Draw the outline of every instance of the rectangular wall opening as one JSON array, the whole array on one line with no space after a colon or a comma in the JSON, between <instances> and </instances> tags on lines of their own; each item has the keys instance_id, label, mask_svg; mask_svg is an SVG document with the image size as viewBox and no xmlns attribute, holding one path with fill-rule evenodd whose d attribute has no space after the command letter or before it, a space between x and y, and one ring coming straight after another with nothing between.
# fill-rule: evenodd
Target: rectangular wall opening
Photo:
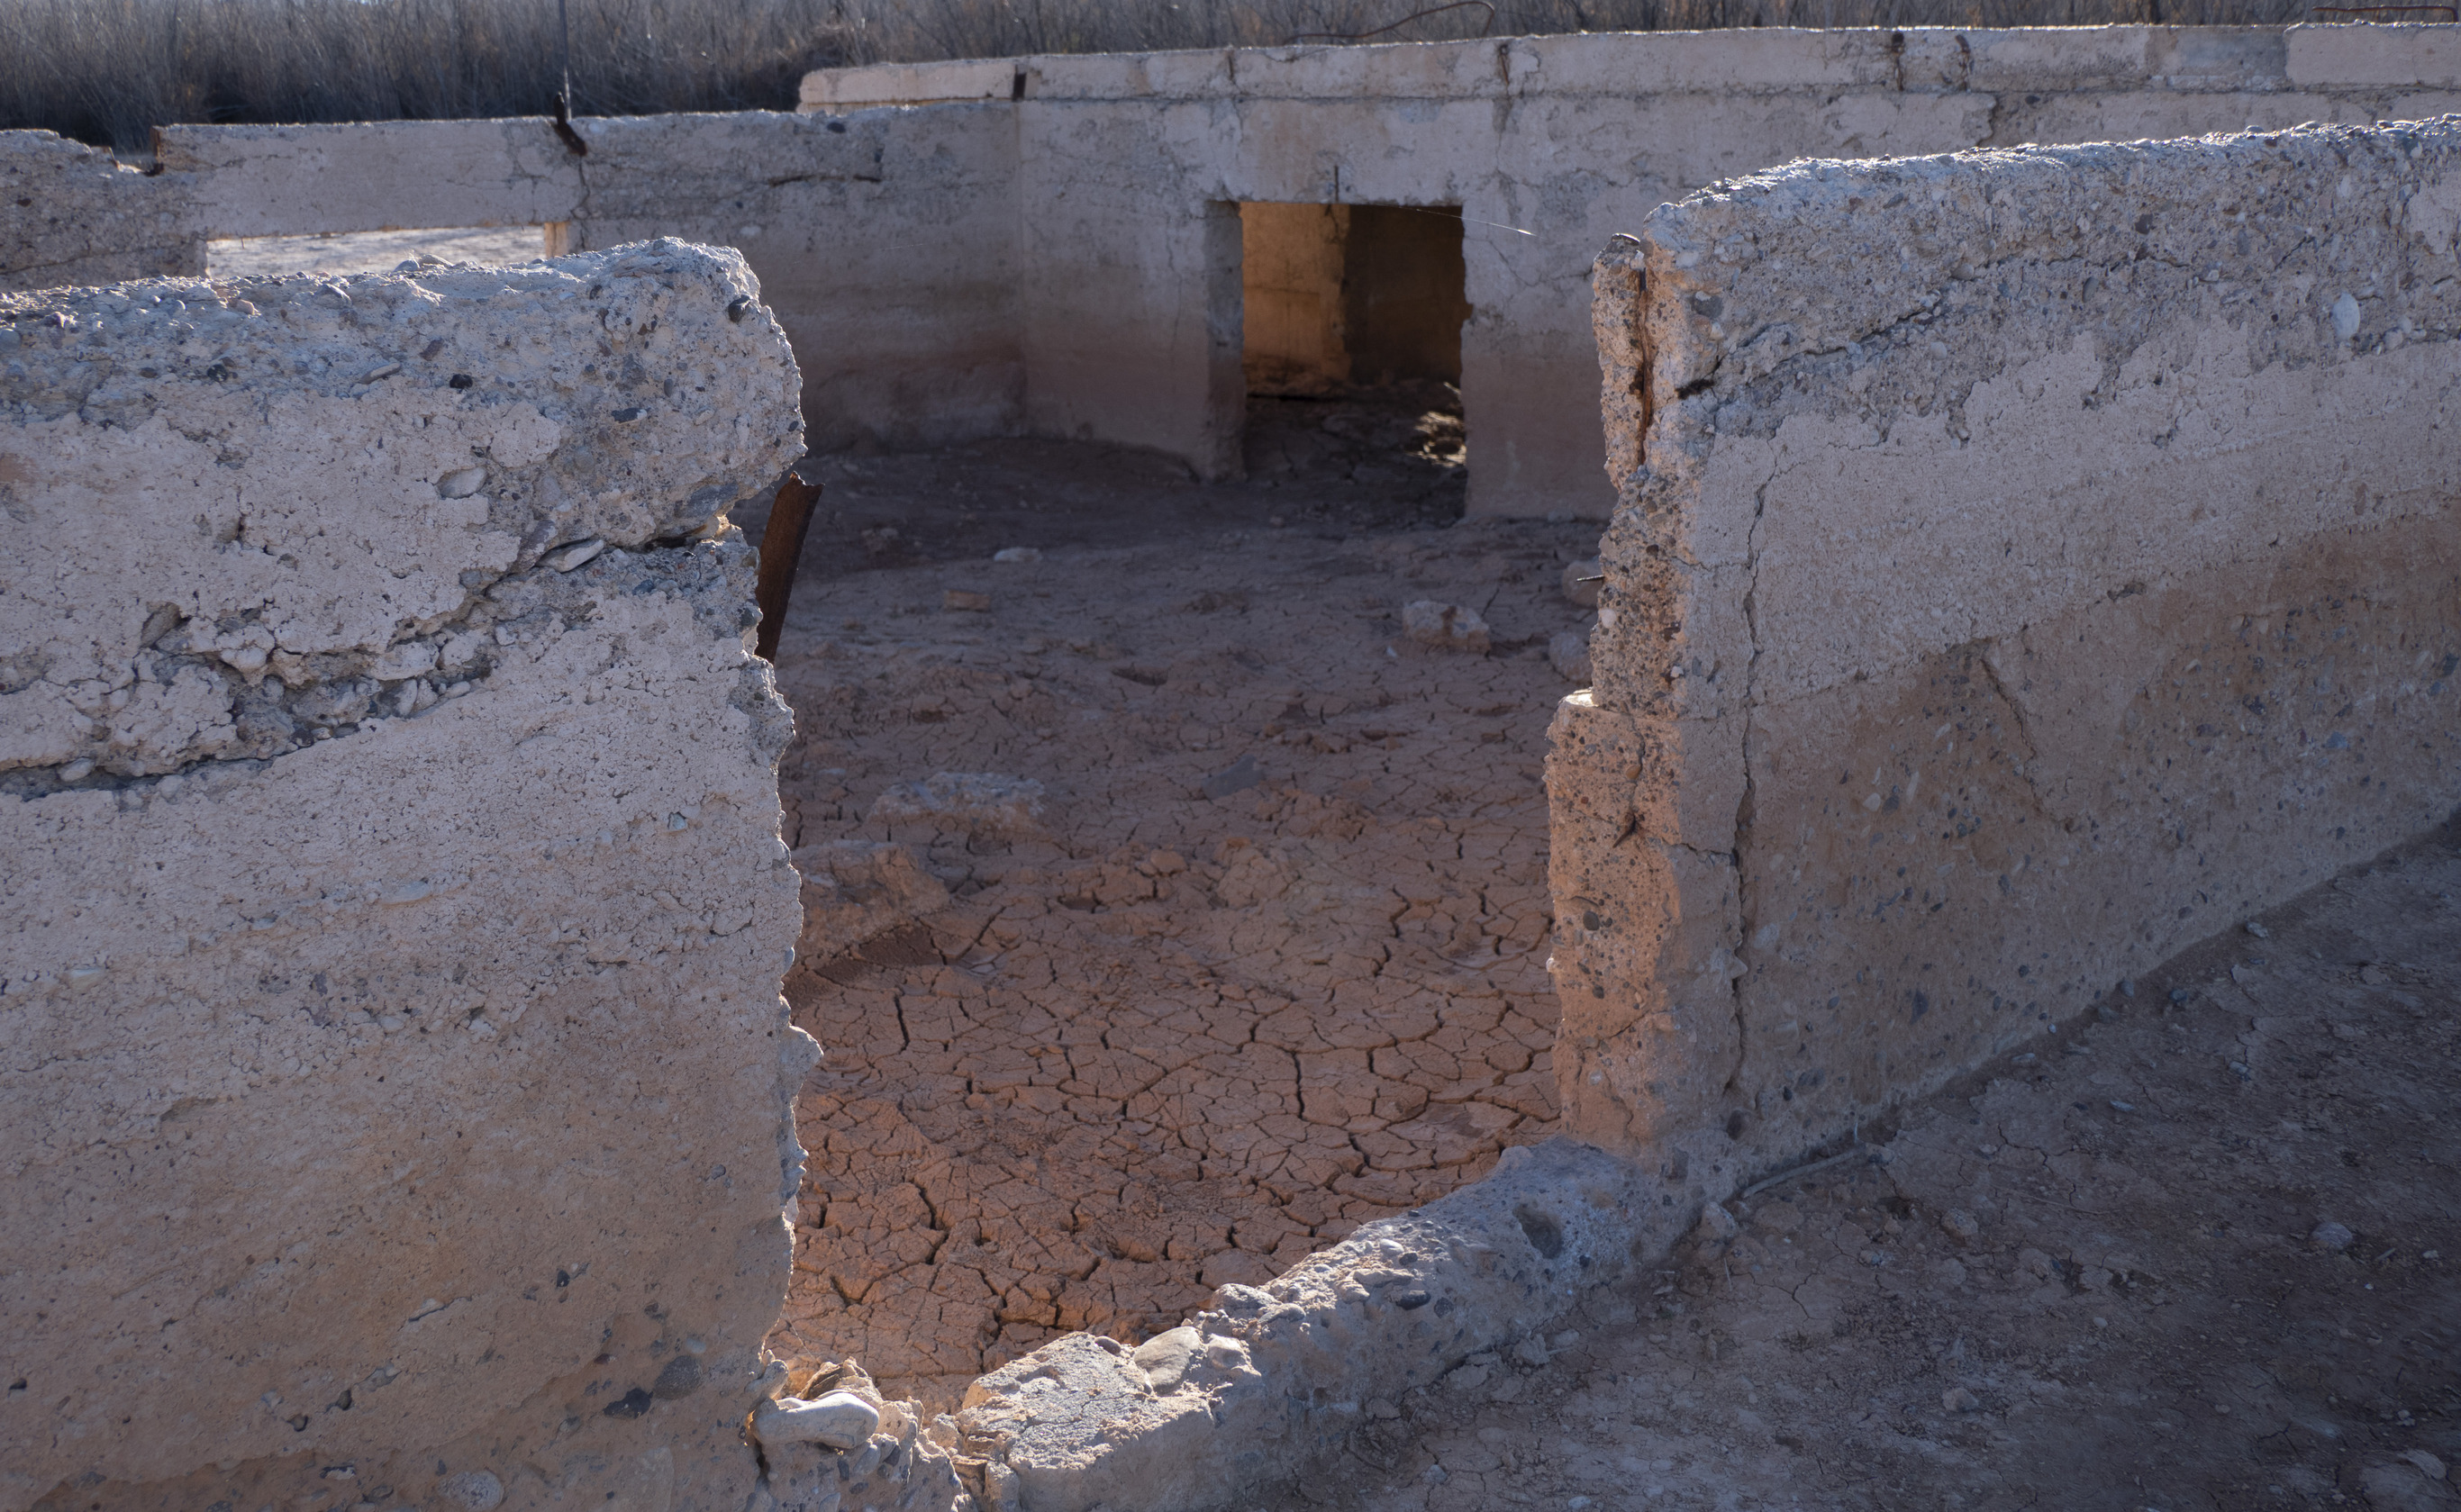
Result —
<instances>
[{"instance_id":1,"label":"rectangular wall opening","mask_svg":"<svg viewBox=\"0 0 2461 1512\"><path fill-rule=\"evenodd\" d=\"M1466 479L1466 434L1460 395L1462 327L1468 318L1460 206L1252 202L1241 203L1242 373L1248 395L1245 460L1249 476L1267 479L1303 469L1343 468L1361 484L1434 485Z\"/></svg>"}]
</instances>

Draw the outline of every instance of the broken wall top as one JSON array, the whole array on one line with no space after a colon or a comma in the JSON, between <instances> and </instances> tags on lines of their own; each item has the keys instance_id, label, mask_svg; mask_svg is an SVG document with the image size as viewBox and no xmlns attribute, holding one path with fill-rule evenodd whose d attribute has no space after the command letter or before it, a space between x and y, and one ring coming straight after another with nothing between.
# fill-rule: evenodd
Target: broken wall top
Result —
<instances>
[{"instance_id":1,"label":"broken wall top","mask_svg":"<svg viewBox=\"0 0 2461 1512\"><path fill-rule=\"evenodd\" d=\"M107 152L39 130L0 131L0 290L98 284L163 275L201 275L204 268L196 223L195 182L186 173L143 172Z\"/></svg>"},{"instance_id":2,"label":"broken wall top","mask_svg":"<svg viewBox=\"0 0 2461 1512\"><path fill-rule=\"evenodd\" d=\"M1892 583L1887 614L1841 624L1815 604L1765 593L1745 610L1743 579L1695 600L1685 643L1662 650L1609 632L1598 664L1597 699L1613 707L1701 717L1732 712L1747 694L1732 650L1694 666L1685 648L1737 630L1752 642L1751 696L1784 700L1839 685L1928 648L2009 630L2082 595L2192 570L2249 547L2238 511L2198 510L2172 520L2172 500L2151 500L2132 517L2081 523L2061 507L2010 510L2037 479L2004 460L2035 450L2065 466L2065 427L2158 438L2203 381L2341 363L2461 330L2461 117L2382 128L2322 127L2179 142L2028 148L1874 162L1809 161L1721 183L1658 210L1601 259L1599 325L1611 471L1623 500L1608 538L1629 596L1644 577L1679 591L1652 562L1688 572L1745 572L1782 522L1763 519L1768 482L1787 472L1790 437L1843 439L1839 427L1915 464L1955 466L1957 452L2001 458L1958 494L1833 502L1821 525L1866 547L1923 531L2005 532L2004 549L1957 571L1909 570ZM2268 531L2325 527L2348 506L2311 498L2266 516ZM2294 476L2338 470L2327 450L2284 458L2259 491L2286 495ZM2229 443L2207 420L2181 446Z\"/></svg>"},{"instance_id":3,"label":"broken wall top","mask_svg":"<svg viewBox=\"0 0 2461 1512\"><path fill-rule=\"evenodd\" d=\"M0 494L39 486L75 496L56 521L52 570L21 576L0 602L0 772L91 760L123 776L161 772L200 758L274 756L304 739L306 688L361 676L395 682L452 659L457 622L493 581L588 542L630 548L703 532L775 478L800 450L793 413L759 401L793 380L793 364L738 256L664 242L514 269L439 268L406 276L157 284L0 297ZM85 706L135 674L160 692L159 717L104 725ZM202 692L223 667L246 680L233 701ZM345 477L359 507L336 511L333 490Z\"/></svg>"}]
</instances>

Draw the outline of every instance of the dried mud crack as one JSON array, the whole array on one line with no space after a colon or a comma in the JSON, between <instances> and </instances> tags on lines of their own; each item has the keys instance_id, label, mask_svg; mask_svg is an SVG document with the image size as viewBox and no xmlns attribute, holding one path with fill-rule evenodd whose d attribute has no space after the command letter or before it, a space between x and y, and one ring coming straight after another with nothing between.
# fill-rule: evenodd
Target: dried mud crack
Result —
<instances>
[{"instance_id":1,"label":"dried mud crack","mask_svg":"<svg viewBox=\"0 0 2461 1512\"><path fill-rule=\"evenodd\" d=\"M1558 585L1596 530L1567 522L1392 529L1459 510L1458 471L1358 482L1320 460L1301 478L1206 489L1151 458L1045 443L997 443L938 455L821 463L828 489L779 662L800 732L782 777L794 846L902 846L931 877L897 884L931 910L830 959L807 950L786 986L797 1020L828 1049L798 1102L810 1164L800 1205L796 1281L772 1346L795 1360L856 1358L890 1393L946 1411L974 1375L1073 1329L1139 1340L1178 1322L1222 1282L1260 1282L1369 1220L1415 1205L1484 1175L1507 1145L1542 1139L1555 1128L1542 746L1551 705L1570 688L1545 659L1549 637L1588 621ZM882 819L884 791L949 772L1039 783L1041 816L1023 832ZM1420 649L1402 633L1401 607L1425 598L1477 608L1494 628L1488 655ZM847 551L896 521L893 552ZM1010 544L1042 551L1038 561L987 561ZM906 564L827 575L868 559Z\"/></svg>"}]
</instances>

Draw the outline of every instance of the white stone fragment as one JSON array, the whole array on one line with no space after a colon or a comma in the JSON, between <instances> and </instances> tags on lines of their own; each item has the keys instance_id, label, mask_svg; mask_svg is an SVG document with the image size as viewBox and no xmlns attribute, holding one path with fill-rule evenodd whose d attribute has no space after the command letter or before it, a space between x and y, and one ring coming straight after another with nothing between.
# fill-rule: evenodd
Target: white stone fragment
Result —
<instances>
[{"instance_id":1,"label":"white stone fragment","mask_svg":"<svg viewBox=\"0 0 2461 1512\"><path fill-rule=\"evenodd\" d=\"M598 557L606 548L606 543L602 539L592 538L551 552L544 560L545 564L557 572L569 572Z\"/></svg>"},{"instance_id":2,"label":"white stone fragment","mask_svg":"<svg viewBox=\"0 0 2461 1512\"><path fill-rule=\"evenodd\" d=\"M1403 606L1402 616L1403 628L1413 641L1432 648L1484 653L1490 648L1490 628L1475 609L1423 599Z\"/></svg>"},{"instance_id":3,"label":"white stone fragment","mask_svg":"<svg viewBox=\"0 0 2461 1512\"><path fill-rule=\"evenodd\" d=\"M836 1391L811 1401L789 1397L764 1399L755 1410L752 1427L753 1435L765 1444L819 1443L844 1452L863 1445L881 1423L881 1410L852 1392Z\"/></svg>"},{"instance_id":4,"label":"white stone fragment","mask_svg":"<svg viewBox=\"0 0 2461 1512\"><path fill-rule=\"evenodd\" d=\"M1194 1328L1183 1325L1150 1338L1132 1352L1131 1359L1145 1374L1153 1390L1158 1393L1167 1393L1178 1388L1203 1346L1203 1334Z\"/></svg>"},{"instance_id":5,"label":"white stone fragment","mask_svg":"<svg viewBox=\"0 0 2461 1512\"><path fill-rule=\"evenodd\" d=\"M918 822L941 829L981 833L1027 834L1041 828L1044 790L1042 784L1033 779L991 774L938 773L922 781L893 784L873 803L869 819L892 824Z\"/></svg>"},{"instance_id":6,"label":"white stone fragment","mask_svg":"<svg viewBox=\"0 0 2461 1512\"><path fill-rule=\"evenodd\" d=\"M1550 664L1559 676L1577 687L1588 687L1593 675L1588 637L1576 630L1563 630L1551 637L1548 649Z\"/></svg>"}]
</instances>

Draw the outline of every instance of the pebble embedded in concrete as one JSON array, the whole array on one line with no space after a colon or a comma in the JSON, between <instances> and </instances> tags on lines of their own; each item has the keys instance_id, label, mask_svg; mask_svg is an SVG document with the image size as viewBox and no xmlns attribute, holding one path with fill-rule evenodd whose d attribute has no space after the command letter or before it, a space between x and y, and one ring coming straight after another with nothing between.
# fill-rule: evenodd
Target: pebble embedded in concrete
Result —
<instances>
[{"instance_id":1,"label":"pebble embedded in concrete","mask_svg":"<svg viewBox=\"0 0 2461 1512\"><path fill-rule=\"evenodd\" d=\"M837 1391L809 1401L789 1397L765 1400L754 1411L752 1433L767 1444L814 1443L844 1451L859 1448L881 1424L881 1410L852 1392Z\"/></svg>"},{"instance_id":2,"label":"pebble embedded in concrete","mask_svg":"<svg viewBox=\"0 0 2461 1512\"><path fill-rule=\"evenodd\" d=\"M1131 1357L1135 1364L1144 1371L1155 1393L1167 1393L1176 1389L1184 1378L1191 1361L1197 1358L1204 1345L1203 1335L1195 1329L1184 1325L1160 1333L1135 1350Z\"/></svg>"}]
</instances>

